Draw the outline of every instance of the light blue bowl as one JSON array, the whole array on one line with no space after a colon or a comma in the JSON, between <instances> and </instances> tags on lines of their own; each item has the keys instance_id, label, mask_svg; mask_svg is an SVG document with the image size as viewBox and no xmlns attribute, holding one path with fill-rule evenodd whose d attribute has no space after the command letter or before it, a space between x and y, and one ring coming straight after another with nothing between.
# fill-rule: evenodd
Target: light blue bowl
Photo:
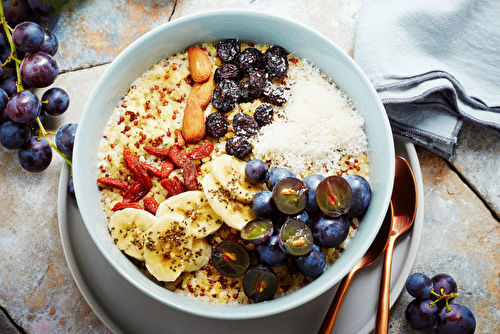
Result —
<instances>
[{"instance_id":1,"label":"light blue bowl","mask_svg":"<svg viewBox=\"0 0 500 334\"><path fill-rule=\"evenodd\" d=\"M385 215L391 195L394 176L394 148L392 135L385 111L369 80L349 56L323 35L297 22L260 12L243 10L220 10L185 16L165 24L147 33L132 44L116 58L97 83L88 99L79 123L73 155L74 181L78 206L87 229L98 248L114 268L133 285L151 297L179 311L213 319L237 320L262 318L285 312L312 301L337 284L360 259L376 236ZM331 77L358 107L365 120L365 128L369 142L370 180L373 188L372 202L357 235L339 259L315 281L293 293L271 301L257 304L229 307L193 301L158 286L143 275L117 248L108 232L106 218L101 206L96 180L98 168L97 163L98 147L107 122L115 107L134 81L153 65L162 59L183 50L190 45L205 42L215 42L227 38L236 38L261 43L280 45L298 57L305 58Z\"/></svg>"}]
</instances>

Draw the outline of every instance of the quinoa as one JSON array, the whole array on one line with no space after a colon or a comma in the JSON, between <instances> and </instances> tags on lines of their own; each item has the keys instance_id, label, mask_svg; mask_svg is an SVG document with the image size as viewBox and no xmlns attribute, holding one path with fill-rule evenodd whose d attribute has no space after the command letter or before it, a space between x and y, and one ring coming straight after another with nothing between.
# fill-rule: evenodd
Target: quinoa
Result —
<instances>
[{"instance_id":1,"label":"quinoa","mask_svg":"<svg viewBox=\"0 0 500 334\"><path fill-rule=\"evenodd\" d=\"M354 172L368 179L369 171L366 137L363 128L363 120L352 103L334 83L306 60L296 58L289 53L289 70L283 79L272 78L273 83L284 87L289 93L289 100L282 105L273 105L275 112L272 123L261 128L258 135L251 139L253 151L245 160L252 158L262 159L272 168L277 166L290 168L298 176L303 177L312 173L343 176ZM182 128L183 111L193 84L189 70L187 50L161 61L136 80L117 105L108 123L100 144L98 156L98 177L118 178L133 183L133 176L127 167L123 155L124 148L130 150L140 161L161 170L162 158L147 152L145 146L166 148L179 143L179 134ZM220 274L211 263L194 272L183 272L175 282L160 282L148 273L143 261L130 258L151 280L168 289L200 300L221 304L245 304L250 302L243 292L242 284L243 278L228 278ZM277 268L273 268L279 279L279 287L276 297L292 292L308 283L310 279L297 272L290 262ZM195 161L199 183L211 170L211 160L225 153L225 142L235 135L230 126L228 133L220 138L206 138L214 147L211 156ZM223 240L234 240L244 244L250 254L252 265L257 263L253 244L244 242L239 236L239 231L223 224L221 228L206 238L212 246ZM109 220L113 213L113 207L123 200L125 190L99 185L102 207ZM339 248L323 249L329 266L338 258L356 232L359 222L355 217L350 222L349 236ZM234 110L224 115L231 123L235 114L241 111L252 116L256 108L264 102L260 98L251 102L239 103ZM158 178L152 177L152 188L148 194L159 204L170 196ZM213 44L205 43L201 47L208 55L214 70L222 64ZM183 180L182 169L175 169L168 177ZM242 44L242 49L252 46L264 51L269 47L264 45ZM205 118L216 110L211 103L204 110ZM321 126L320 132L309 128L319 122ZM182 147L187 151L198 144L192 144Z\"/></svg>"}]
</instances>

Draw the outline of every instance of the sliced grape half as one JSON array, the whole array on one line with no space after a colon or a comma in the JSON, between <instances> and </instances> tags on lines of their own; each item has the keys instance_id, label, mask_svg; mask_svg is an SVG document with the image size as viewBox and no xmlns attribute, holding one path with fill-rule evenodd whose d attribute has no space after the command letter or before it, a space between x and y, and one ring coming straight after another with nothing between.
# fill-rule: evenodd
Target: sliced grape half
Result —
<instances>
[{"instance_id":1,"label":"sliced grape half","mask_svg":"<svg viewBox=\"0 0 500 334\"><path fill-rule=\"evenodd\" d=\"M288 254L297 256L306 254L311 251L314 243L312 232L308 225L302 221L297 219L292 219L287 221L281 226L278 237L279 237L279 244L282 249Z\"/></svg>"},{"instance_id":2,"label":"sliced grape half","mask_svg":"<svg viewBox=\"0 0 500 334\"><path fill-rule=\"evenodd\" d=\"M303 182L299 179L294 177L287 177L277 182L273 189L273 200L278 210L285 214L292 215L296 214L304 210L308 200L308 192L306 187Z\"/></svg>"},{"instance_id":3,"label":"sliced grape half","mask_svg":"<svg viewBox=\"0 0 500 334\"><path fill-rule=\"evenodd\" d=\"M276 292L278 288L278 279L276 275L273 270L269 268L262 265L258 265L248 270L243 279L243 289L246 296L251 300L256 302L260 302L272 299Z\"/></svg>"},{"instance_id":4,"label":"sliced grape half","mask_svg":"<svg viewBox=\"0 0 500 334\"><path fill-rule=\"evenodd\" d=\"M249 267L250 263L249 254L244 246L234 241L225 240L218 243L213 249L211 257L212 263L219 272L226 277L235 278L243 276Z\"/></svg>"},{"instance_id":5,"label":"sliced grape half","mask_svg":"<svg viewBox=\"0 0 500 334\"><path fill-rule=\"evenodd\" d=\"M350 185L344 178L337 176L328 176L318 184L316 191L316 198L319 208L326 214L333 217L339 216L348 212L352 202L352 191Z\"/></svg>"},{"instance_id":6,"label":"sliced grape half","mask_svg":"<svg viewBox=\"0 0 500 334\"><path fill-rule=\"evenodd\" d=\"M267 218L258 218L251 221L246 224L242 229L240 233L241 238L252 243L257 244L262 243L268 240L273 233L274 229L272 220Z\"/></svg>"}]
</instances>

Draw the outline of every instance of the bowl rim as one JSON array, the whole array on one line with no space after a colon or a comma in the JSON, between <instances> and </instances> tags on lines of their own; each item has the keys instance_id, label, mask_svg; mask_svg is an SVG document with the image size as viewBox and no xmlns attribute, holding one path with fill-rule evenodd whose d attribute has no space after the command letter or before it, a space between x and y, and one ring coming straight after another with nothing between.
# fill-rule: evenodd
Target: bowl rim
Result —
<instances>
[{"instance_id":1,"label":"bowl rim","mask_svg":"<svg viewBox=\"0 0 500 334\"><path fill-rule=\"evenodd\" d=\"M368 243L362 246L358 256L351 258L347 265L332 278L327 275L322 275L313 282L290 294L262 303L235 306L219 305L189 299L182 295L168 291L164 288L157 285L144 276L148 283L139 277L139 281L117 263L101 243L98 236L88 223L89 218L83 209L82 217L86 227L94 243L114 269L135 287L160 302L181 311L204 317L217 319L236 320L265 317L284 312L300 306L313 300L337 284L359 260L366 251L378 232L385 215L385 210L380 210L379 214L375 217L378 227L372 230L367 239ZM345 61L364 83L373 98L377 108L385 110L373 86L362 70L347 53L341 49L332 41L319 32L297 21L270 13L249 9L218 9L191 14L174 19L159 26L146 33L133 42L116 57L100 77L89 96L82 113L80 122L92 122L87 120L92 101L99 95L100 91L111 79L112 72L119 66L120 61L131 56L142 43L163 31L178 28L189 22L202 18L232 15L239 15L257 17L275 21L278 23L292 25L313 35L320 39L333 51ZM75 163L74 168L74 179L77 202L84 204L84 195L77 186L86 180L80 180L78 170L85 167ZM79 148L84 145L83 140L78 140L82 135L82 128L78 126L75 144L75 162L78 162ZM387 173L390 177L386 186L392 190L392 184L394 177L394 165L390 163L387 167ZM386 112L382 113L385 134L390 134L390 141L392 141L392 134ZM388 208L391 192L383 194L384 198L383 202ZM388 151L388 156L394 156L394 145L392 144ZM164 297L164 291L168 293L168 298Z\"/></svg>"}]
</instances>

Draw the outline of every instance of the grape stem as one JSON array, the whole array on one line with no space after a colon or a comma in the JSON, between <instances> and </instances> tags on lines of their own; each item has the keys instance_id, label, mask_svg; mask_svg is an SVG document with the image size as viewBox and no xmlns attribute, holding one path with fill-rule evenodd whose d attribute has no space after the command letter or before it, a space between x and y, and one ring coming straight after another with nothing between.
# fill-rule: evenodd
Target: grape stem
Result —
<instances>
[{"instance_id":1,"label":"grape stem","mask_svg":"<svg viewBox=\"0 0 500 334\"><path fill-rule=\"evenodd\" d=\"M17 80L16 85L18 93L24 90L24 89L20 72L20 67L21 61L18 57L17 52L12 37L12 33L13 29L9 26L5 17L4 10L2 1L0 3L0 22L2 26L10 46L11 51L9 56L5 62L0 66L5 67L9 62L13 61L15 65L15 68ZM72 163L70 159L64 155L50 139L48 135L49 134L45 129L39 117L37 117L36 120L40 130L40 134L47 140L52 149L54 149L69 165L72 171ZM46 104L49 101L41 101L42 104Z\"/></svg>"},{"instance_id":2,"label":"grape stem","mask_svg":"<svg viewBox=\"0 0 500 334\"><path fill-rule=\"evenodd\" d=\"M440 293L441 294L437 294L434 290L435 289L431 289L430 293L438 298L434 301L430 303L430 307L433 307L435 304L444 299L445 300L446 308L446 312L450 312L452 310L450 306L449 305L449 300L455 298L459 296L460 295L456 292L448 294L448 295L444 293L444 289L442 287Z\"/></svg>"}]
</instances>

